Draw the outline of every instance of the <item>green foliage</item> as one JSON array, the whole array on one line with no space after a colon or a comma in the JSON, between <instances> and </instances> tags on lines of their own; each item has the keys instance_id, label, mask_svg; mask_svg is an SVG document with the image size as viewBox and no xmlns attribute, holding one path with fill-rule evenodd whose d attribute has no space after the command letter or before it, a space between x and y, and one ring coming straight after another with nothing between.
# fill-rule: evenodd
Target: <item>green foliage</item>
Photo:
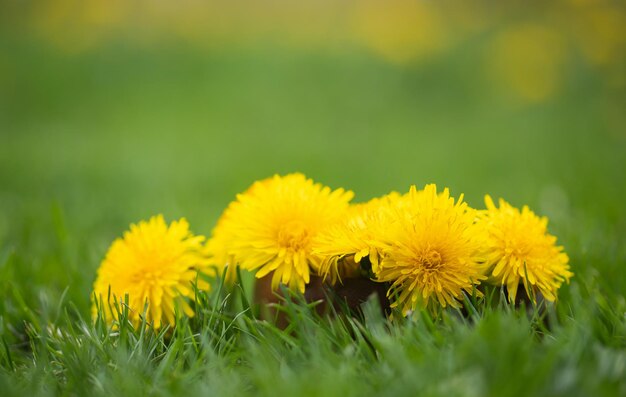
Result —
<instances>
[{"instance_id":1,"label":"green foliage","mask_svg":"<svg viewBox=\"0 0 626 397\"><path fill-rule=\"evenodd\" d=\"M524 394L552 396L559 395L619 395L624 392L626 355L623 340L611 339L614 346L604 343L602 331L597 328L604 320L585 315L594 305L570 307L564 304L545 308L549 316L549 327L537 327L535 323L547 321L529 312L508 306L485 309L468 318L456 312L444 311L434 318L426 311L416 312L408 318L390 321L383 316L375 300L367 302L359 319L350 316L320 317L312 304L305 304L299 296L290 296L281 307L290 324L284 331L249 314L251 307L234 308L228 302L234 296L197 292L196 317L179 319L176 327L155 332L147 323L133 328L125 309L120 309L119 323L109 327L103 321L84 319L72 304L64 301L56 307L41 307L41 313L25 326L30 345L21 351L5 342L0 380L13 395L39 395L203 395L207 393L249 395L299 394L308 395L434 395L477 395L512 396ZM614 324L623 327L623 320Z\"/></svg>"},{"instance_id":2,"label":"green foliage","mask_svg":"<svg viewBox=\"0 0 626 397\"><path fill-rule=\"evenodd\" d=\"M206 54L169 48L153 53L114 47L74 57L55 54L26 42L14 47L11 101L3 101L0 110L0 386L2 396L218 395L429 396L609 396L626 395L626 240L626 219L623 208L626 141L620 116L607 113L605 104L624 103L619 93L607 94L586 70L573 70L579 84L547 104L520 106L485 93L463 61L465 54L418 68L397 68L357 52L315 54L274 50ZM181 320L176 327L155 333L147 324L135 329L123 319L116 329L91 319L89 297L96 270L108 245L132 222L163 212L168 220L186 215L195 233L208 234L226 203L257 178L298 170L325 184L356 190L358 201L427 181L449 186L454 194L465 192L470 205L481 207L483 192L505 197L515 205L529 204L535 211L550 218L550 228L570 256L575 278L560 290L559 301L554 306L514 308L501 302L499 288L488 291L485 305L468 295L463 312L415 313L408 319L384 319L373 301L366 305L362 317L320 318L312 307L291 296L280 309L290 320L285 331L259 318L259 310L251 302L251 277L245 274L231 291L216 285L211 294L197 293L194 318Z\"/></svg>"}]
</instances>

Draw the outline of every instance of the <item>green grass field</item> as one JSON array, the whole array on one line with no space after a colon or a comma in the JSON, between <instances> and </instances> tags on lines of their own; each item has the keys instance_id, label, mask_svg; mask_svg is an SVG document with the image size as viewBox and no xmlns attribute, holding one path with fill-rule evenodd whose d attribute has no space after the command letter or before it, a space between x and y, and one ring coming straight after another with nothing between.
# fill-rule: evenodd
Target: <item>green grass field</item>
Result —
<instances>
[{"instance_id":1,"label":"green grass field","mask_svg":"<svg viewBox=\"0 0 626 397\"><path fill-rule=\"evenodd\" d=\"M0 393L20 396L204 395L435 396L626 396L626 210L626 140L623 93L606 90L597 75L582 67L570 69L569 82L555 98L540 104L520 104L479 77L481 65L467 60L473 54L460 50L442 60L413 67L394 66L361 51L299 51L272 47L201 52L165 45L157 50L128 48L121 44L80 55L64 55L41 46L4 41L12 56L4 63L5 77L0 84ZM257 179L298 170L324 184L355 190L357 201L431 182L450 187L453 195L464 193L471 206L482 207L485 192L550 217L550 230L568 252L575 278L561 289L559 302L548 310L549 328L541 320L508 307L481 310L469 319L451 311L434 320L422 312L405 321L388 322L369 304L362 320L319 319L304 305L288 304L293 332L284 332L244 311L251 287L201 297L195 318L183 321L171 335L134 331L125 326L113 335L90 319L90 294L96 271L108 247L132 223L162 212L168 220L187 217L195 233L208 235L227 202Z\"/></svg>"}]
</instances>

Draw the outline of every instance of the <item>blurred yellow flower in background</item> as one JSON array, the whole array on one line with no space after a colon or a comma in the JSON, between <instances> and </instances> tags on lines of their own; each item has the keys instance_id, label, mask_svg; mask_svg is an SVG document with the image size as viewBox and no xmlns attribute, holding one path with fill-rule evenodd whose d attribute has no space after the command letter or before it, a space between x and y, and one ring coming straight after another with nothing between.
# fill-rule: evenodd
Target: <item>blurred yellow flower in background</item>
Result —
<instances>
[{"instance_id":1,"label":"blurred yellow flower in background","mask_svg":"<svg viewBox=\"0 0 626 397\"><path fill-rule=\"evenodd\" d=\"M380 56L394 63L404 64L435 53L443 48L447 43L447 32L443 18L434 2L425 2L406 0L395 0L389 1L369 0L358 3L354 11L354 28L356 37Z\"/></svg>"},{"instance_id":2,"label":"blurred yellow flower in background","mask_svg":"<svg viewBox=\"0 0 626 397\"><path fill-rule=\"evenodd\" d=\"M283 176L279 175L254 183L248 191L238 195L236 200L229 207L220 224L216 229L211 247L222 244L221 255L230 258L243 269L257 271L256 277L261 278L273 272L272 281L272 288L276 290L281 283L292 289L304 292L305 285L310 281L310 272L319 268L322 257L312 252L312 242L319 232L338 220L348 209L354 193L342 189L332 190L298 173ZM212 248L212 252L217 252L217 248Z\"/></svg>"},{"instance_id":3,"label":"blurred yellow flower in background","mask_svg":"<svg viewBox=\"0 0 626 397\"><path fill-rule=\"evenodd\" d=\"M569 271L568 257L563 251L563 247L556 245L556 237L547 233L547 218L537 216L526 206L519 210L500 198L498 208L487 194L485 201L487 209L480 212L480 219L479 224L485 233L485 239L482 245L487 275L491 277L490 281L496 284L505 285L507 290L510 301L515 301L519 284L522 283L529 297L536 299L537 293L536 288L548 301L554 301L557 296L557 291L563 282L567 282L574 275Z\"/></svg>"},{"instance_id":4,"label":"blurred yellow flower in background","mask_svg":"<svg viewBox=\"0 0 626 397\"><path fill-rule=\"evenodd\" d=\"M462 196L457 200L451 197L447 188L441 193L437 193L436 185L430 183L420 192L413 185L385 231L385 240L381 242L382 258L379 271L376 275L378 281L392 283L389 292L393 307L399 307L404 315L418 306L428 307L430 303L446 306L459 307L463 291L472 294L474 287L483 277L479 266L477 230L474 220L476 211L468 207Z\"/></svg>"},{"instance_id":5,"label":"blurred yellow flower in background","mask_svg":"<svg viewBox=\"0 0 626 397\"><path fill-rule=\"evenodd\" d=\"M492 74L494 81L503 88L509 90L516 97L529 102L541 102L553 96L560 87L566 55L565 40L558 31L549 27L531 23L512 26L496 36L489 47L486 60L488 72Z\"/></svg>"},{"instance_id":6,"label":"blurred yellow flower in background","mask_svg":"<svg viewBox=\"0 0 626 397\"><path fill-rule=\"evenodd\" d=\"M131 9L125 0L46 0L37 2L37 6L33 7L31 13L30 26L46 40L67 52L79 52L96 47L112 39L116 30L124 28L131 21L127 20Z\"/></svg>"},{"instance_id":7,"label":"blurred yellow flower in background","mask_svg":"<svg viewBox=\"0 0 626 397\"><path fill-rule=\"evenodd\" d=\"M184 218L167 225L162 214L130 226L130 230L124 233L123 238L116 239L109 249L98 271L92 298L97 299L93 303L93 316L98 316L98 306L108 322L118 320L115 307L116 301L121 311L126 294L128 297L129 318L135 325L139 324L146 304L146 321L156 329L166 324L173 325L175 321L175 313L180 312L190 316L195 315L187 300L194 298L194 283L198 281L198 288L207 289L209 284L199 276L199 271L203 272L207 270L205 250L203 243L205 236L194 236L189 230L189 224Z\"/></svg>"},{"instance_id":8,"label":"blurred yellow flower in background","mask_svg":"<svg viewBox=\"0 0 626 397\"><path fill-rule=\"evenodd\" d=\"M624 58L624 48L626 44L626 14L623 9L611 5L610 3L601 1L588 4L583 4L579 5L573 18L573 32L578 45L586 59L592 64L601 65L605 65L619 58Z\"/></svg>"}]
</instances>

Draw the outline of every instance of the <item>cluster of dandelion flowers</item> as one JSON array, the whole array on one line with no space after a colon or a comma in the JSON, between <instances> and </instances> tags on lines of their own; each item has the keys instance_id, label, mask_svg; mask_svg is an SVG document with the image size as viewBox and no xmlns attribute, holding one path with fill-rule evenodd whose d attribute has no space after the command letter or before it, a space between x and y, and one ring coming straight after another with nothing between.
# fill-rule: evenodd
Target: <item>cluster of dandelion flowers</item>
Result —
<instances>
[{"instance_id":1,"label":"cluster of dandelion flowers","mask_svg":"<svg viewBox=\"0 0 626 397\"><path fill-rule=\"evenodd\" d=\"M94 298L93 313L96 317L100 306L107 321L117 320L118 310L122 310L122 304L128 295L129 318L135 324L139 324L145 309L146 320L156 329L166 324L174 325L175 313L180 312L190 316L195 315L187 300L194 298L194 283L198 282L198 288L208 288L208 284L199 277L198 270L207 271L204 236L194 236L189 230L189 224L184 218L173 222L168 226L162 215L157 215L146 221L131 225L129 231L113 242L100 266L94 286Z\"/></svg>"},{"instance_id":2,"label":"cluster of dandelion flowers","mask_svg":"<svg viewBox=\"0 0 626 397\"><path fill-rule=\"evenodd\" d=\"M256 182L245 192L238 195L236 200L229 206L225 217L212 237L224 245L221 249L223 257L230 258L242 268L247 270L256 271L256 277L260 278L272 274L272 288L276 290L281 283L294 290L304 292L305 286L310 280L311 271L316 272L320 265L321 256L312 252L312 241L319 232L338 220L348 209L353 193L342 189L332 190L328 187L316 183L299 173L282 176L276 175L270 178Z\"/></svg>"},{"instance_id":3,"label":"cluster of dandelion flowers","mask_svg":"<svg viewBox=\"0 0 626 397\"><path fill-rule=\"evenodd\" d=\"M393 192L382 197L373 199L365 203L353 204L340 221L332 225L320 233L314 241L314 253L320 254L323 258L318 271L320 276L334 285L343 278L357 277L362 275L366 276L372 272L378 272L380 253L377 245L378 235L392 214L391 208L399 197L398 193Z\"/></svg>"},{"instance_id":4,"label":"cluster of dandelion flowers","mask_svg":"<svg viewBox=\"0 0 626 397\"><path fill-rule=\"evenodd\" d=\"M484 232L485 238L483 244L486 272L491 282L506 286L510 302L515 300L519 283L523 283L529 298L535 299L536 292L535 288L549 301L555 301L557 291L563 283L568 281L574 275L569 271L568 257L563 251L563 247L556 245L556 237L547 233L547 218L536 216L526 205L520 210L501 199L497 208L489 195L485 197L486 210L480 212L480 225Z\"/></svg>"},{"instance_id":5,"label":"cluster of dandelion flowers","mask_svg":"<svg viewBox=\"0 0 626 397\"><path fill-rule=\"evenodd\" d=\"M462 196L456 201L450 196L447 188L438 195L436 185L430 183L420 192L413 185L409 192L398 200L393 216L379 233L382 256L376 277L378 281L392 283L388 294L392 302L391 307L398 307L404 315L418 306L427 307L432 303L437 303L444 307L448 306L457 307L464 291L471 294L482 277L478 254L479 242L477 238L475 219L475 211L464 202Z\"/></svg>"}]
</instances>

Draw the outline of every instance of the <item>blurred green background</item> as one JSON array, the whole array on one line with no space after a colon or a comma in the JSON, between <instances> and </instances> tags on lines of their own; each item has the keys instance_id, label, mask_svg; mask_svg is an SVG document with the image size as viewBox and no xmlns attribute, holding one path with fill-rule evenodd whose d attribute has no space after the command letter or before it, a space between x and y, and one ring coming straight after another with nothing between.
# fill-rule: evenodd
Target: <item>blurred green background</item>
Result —
<instances>
[{"instance_id":1,"label":"blurred green background","mask_svg":"<svg viewBox=\"0 0 626 397\"><path fill-rule=\"evenodd\" d=\"M254 181L274 174L301 171L321 183L355 190L357 201L431 182L450 187L454 195L465 193L470 205L481 207L484 193L501 196L518 206L525 204L550 218L550 229L566 247L578 279L598 279L602 290L623 302L626 223L623 209L626 186L626 6L618 1L493 2L487 1L244 1L236 2L88 0L2 1L0 17L0 284L4 313L17 312L16 293L30 306L57 299L67 286L69 298L86 314L95 271L110 243L132 223L161 212L169 220L186 216L196 233L209 234L224 206Z\"/></svg>"}]
</instances>

